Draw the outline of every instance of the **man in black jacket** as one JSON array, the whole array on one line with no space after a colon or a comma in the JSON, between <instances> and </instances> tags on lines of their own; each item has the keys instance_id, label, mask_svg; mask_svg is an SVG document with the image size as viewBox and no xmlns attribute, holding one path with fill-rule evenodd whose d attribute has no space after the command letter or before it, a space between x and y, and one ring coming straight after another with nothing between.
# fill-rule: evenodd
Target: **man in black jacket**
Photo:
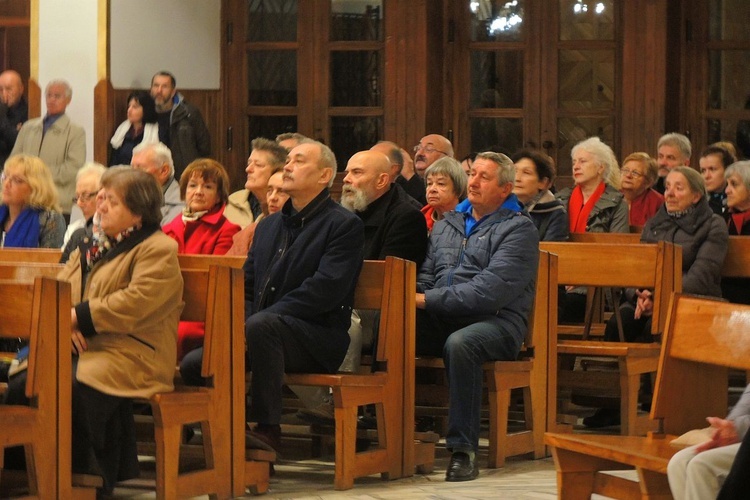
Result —
<instances>
[{"instance_id":1,"label":"man in black jacket","mask_svg":"<svg viewBox=\"0 0 750 500\"><path fill-rule=\"evenodd\" d=\"M25 99L23 95L24 87L20 76L15 70L6 70L0 74L0 170L8 157L14 145L21 126L28 118L28 107Z\"/></svg>"},{"instance_id":2,"label":"man in black jacket","mask_svg":"<svg viewBox=\"0 0 750 500\"><path fill-rule=\"evenodd\" d=\"M187 165L197 158L210 157L211 151L211 145L210 134L198 109L186 101L182 95L176 91L176 79L172 73L165 71L161 71L152 76L151 87L151 94L155 101L158 117L160 141L169 147L173 157L175 169L175 177L178 181Z\"/></svg>"},{"instance_id":3,"label":"man in black jacket","mask_svg":"<svg viewBox=\"0 0 750 500\"><path fill-rule=\"evenodd\" d=\"M284 172L282 189L290 196L282 211L262 219L256 228L253 244L245 264L246 338L252 376L252 397L249 420L258 424L249 435L277 450L279 445L283 378L284 372L335 372L344 358L349 344L349 330L354 290L363 261L363 225L359 218L333 201L328 191L336 170L335 156L327 146L315 141L305 141L290 151Z\"/></svg>"}]
</instances>

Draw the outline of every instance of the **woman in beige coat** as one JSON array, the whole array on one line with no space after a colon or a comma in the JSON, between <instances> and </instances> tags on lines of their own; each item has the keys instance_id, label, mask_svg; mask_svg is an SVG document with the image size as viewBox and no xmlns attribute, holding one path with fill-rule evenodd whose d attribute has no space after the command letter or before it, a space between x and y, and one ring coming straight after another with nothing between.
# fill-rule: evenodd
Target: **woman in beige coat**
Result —
<instances>
[{"instance_id":1,"label":"woman in beige coat","mask_svg":"<svg viewBox=\"0 0 750 500\"><path fill-rule=\"evenodd\" d=\"M152 176L140 171L123 167L109 169L102 177L93 227L93 236L83 239L58 277L70 282L73 302L71 310L72 343L74 371L72 412L73 426L73 472L98 474L104 478L104 493L111 491L115 482L137 476L138 468L131 398L147 398L156 393L172 390L176 353L177 324L183 306L182 297L183 283L177 258L177 244L161 232L161 191Z\"/></svg>"}]
</instances>

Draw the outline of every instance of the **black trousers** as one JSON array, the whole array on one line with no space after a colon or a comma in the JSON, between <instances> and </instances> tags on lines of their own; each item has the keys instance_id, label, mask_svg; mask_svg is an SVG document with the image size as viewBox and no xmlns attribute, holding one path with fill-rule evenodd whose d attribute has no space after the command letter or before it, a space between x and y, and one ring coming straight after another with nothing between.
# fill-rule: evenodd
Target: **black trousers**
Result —
<instances>
[{"instance_id":1,"label":"black trousers","mask_svg":"<svg viewBox=\"0 0 750 500\"><path fill-rule=\"evenodd\" d=\"M736 455L731 469L725 480L716 500L734 500L750 498L750 431L745 436Z\"/></svg>"}]
</instances>

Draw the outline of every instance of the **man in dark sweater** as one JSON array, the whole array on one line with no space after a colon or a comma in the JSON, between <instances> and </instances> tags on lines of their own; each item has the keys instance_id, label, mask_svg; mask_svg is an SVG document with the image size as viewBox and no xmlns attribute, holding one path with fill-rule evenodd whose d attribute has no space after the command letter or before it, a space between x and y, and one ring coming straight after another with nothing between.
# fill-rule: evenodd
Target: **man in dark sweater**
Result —
<instances>
[{"instance_id":1,"label":"man in dark sweater","mask_svg":"<svg viewBox=\"0 0 750 500\"><path fill-rule=\"evenodd\" d=\"M0 74L0 170L8 157L14 145L21 126L28 118L28 107L25 99L23 95L24 87L20 76L15 70L6 70Z\"/></svg>"}]
</instances>

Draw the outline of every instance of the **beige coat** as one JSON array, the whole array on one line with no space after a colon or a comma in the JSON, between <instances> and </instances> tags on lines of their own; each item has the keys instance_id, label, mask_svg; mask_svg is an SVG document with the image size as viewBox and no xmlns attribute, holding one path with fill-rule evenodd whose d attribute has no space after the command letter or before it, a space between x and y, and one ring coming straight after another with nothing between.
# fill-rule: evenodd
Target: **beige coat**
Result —
<instances>
[{"instance_id":1,"label":"beige coat","mask_svg":"<svg viewBox=\"0 0 750 500\"><path fill-rule=\"evenodd\" d=\"M183 282L177 257L177 243L158 230L130 250L95 265L88 277L85 290L82 296L80 250L75 250L58 278L71 282L73 304L88 301L90 316L97 334L87 339L88 350L80 356L76 375L78 380L103 393L121 397L149 397L155 393L173 390L173 380L176 363L176 345L178 321L184 304L182 300Z\"/></svg>"},{"instance_id":2,"label":"beige coat","mask_svg":"<svg viewBox=\"0 0 750 500\"><path fill-rule=\"evenodd\" d=\"M39 156L49 168L58 191L60 205L64 214L69 214L72 206L72 199L75 194L75 179L77 171L82 167L86 158L85 132L83 128L71 122L68 116L64 114L52 124L47 133L43 135L43 118L27 120L20 130L11 155L20 154Z\"/></svg>"}]
</instances>

